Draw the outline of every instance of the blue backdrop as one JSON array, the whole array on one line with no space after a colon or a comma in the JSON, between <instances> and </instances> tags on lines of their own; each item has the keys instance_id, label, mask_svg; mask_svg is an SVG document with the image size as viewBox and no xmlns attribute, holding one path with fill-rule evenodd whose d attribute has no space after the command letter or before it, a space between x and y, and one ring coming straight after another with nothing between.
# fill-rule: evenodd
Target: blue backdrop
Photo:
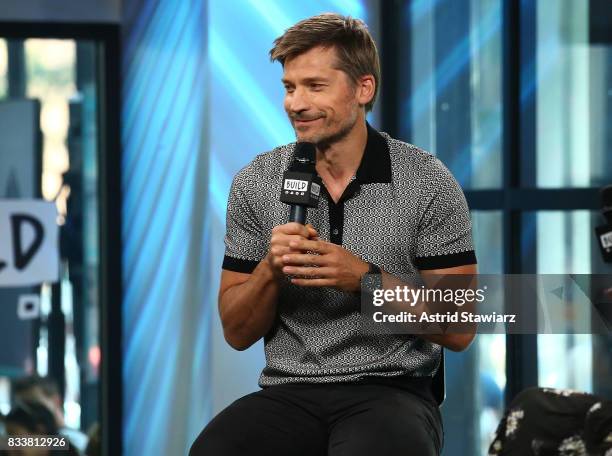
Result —
<instances>
[{"instance_id":1,"label":"blue backdrop","mask_svg":"<svg viewBox=\"0 0 612 456\"><path fill-rule=\"evenodd\" d=\"M257 388L257 377L264 361L261 344L240 353L231 350L223 340L217 312L218 283L222 259L226 201L232 176L256 155L295 138L282 108L281 65L269 63L268 52L274 39L299 19L330 10L367 19L365 1L347 0L301 2L258 0L131 0L124 3L122 140L123 154L123 259L124 447L126 456L186 454L192 440L216 412L234 399Z\"/></svg>"}]
</instances>

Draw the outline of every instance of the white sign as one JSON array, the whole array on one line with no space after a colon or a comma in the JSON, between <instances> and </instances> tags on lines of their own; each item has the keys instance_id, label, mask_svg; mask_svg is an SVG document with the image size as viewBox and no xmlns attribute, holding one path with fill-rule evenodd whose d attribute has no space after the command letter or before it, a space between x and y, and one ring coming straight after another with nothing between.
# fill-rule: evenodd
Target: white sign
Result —
<instances>
[{"instance_id":1,"label":"white sign","mask_svg":"<svg viewBox=\"0 0 612 456\"><path fill-rule=\"evenodd\" d=\"M606 249L612 247L612 232L608 232L610 233L606 233L600 236L601 242L604 248Z\"/></svg>"},{"instance_id":2,"label":"white sign","mask_svg":"<svg viewBox=\"0 0 612 456\"><path fill-rule=\"evenodd\" d=\"M298 191L305 192L308 186L308 181L293 179L285 179L284 184L284 190Z\"/></svg>"},{"instance_id":3,"label":"white sign","mask_svg":"<svg viewBox=\"0 0 612 456\"><path fill-rule=\"evenodd\" d=\"M59 261L58 228L56 221L57 212L54 204L40 200L10 199L1 199L0 204L0 287L27 286L40 284L45 281L54 282L58 280L59 272Z\"/></svg>"}]
</instances>

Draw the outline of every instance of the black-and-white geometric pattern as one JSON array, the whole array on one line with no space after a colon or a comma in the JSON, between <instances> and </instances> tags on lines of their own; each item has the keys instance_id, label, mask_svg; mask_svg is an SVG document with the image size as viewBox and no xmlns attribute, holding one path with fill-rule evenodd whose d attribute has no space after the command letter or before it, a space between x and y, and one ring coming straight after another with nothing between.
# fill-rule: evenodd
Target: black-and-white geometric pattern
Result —
<instances>
[{"instance_id":1,"label":"black-and-white geometric pattern","mask_svg":"<svg viewBox=\"0 0 612 456\"><path fill-rule=\"evenodd\" d=\"M342 244L349 251L391 273L415 274L421 263L427 264L429 269L454 265L453 260L473 251L469 211L461 188L445 166L434 156L414 146L391 138L385 133L376 133L385 137L391 164L391 183L363 183L355 194L345 202ZM297 382L327 382L352 381L367 376L432 376L438 368L441 350L439 345L408 335L367 335L360 331L360 296L328 288L305 288L296 286L287 281L280 289L277 323L265 338L266 365L259 379L260 386ZM293 142L258 156L235 176L232 184L227 213L226 252L225 268L249 272L266 255L272 227L288 222L289 207L279 201L283 171L288 168L295 146ZM330 240L327 193L323 191L318 208L308 210L308 220L318 232L321 239Z\"/></svg>"}]
</instances>

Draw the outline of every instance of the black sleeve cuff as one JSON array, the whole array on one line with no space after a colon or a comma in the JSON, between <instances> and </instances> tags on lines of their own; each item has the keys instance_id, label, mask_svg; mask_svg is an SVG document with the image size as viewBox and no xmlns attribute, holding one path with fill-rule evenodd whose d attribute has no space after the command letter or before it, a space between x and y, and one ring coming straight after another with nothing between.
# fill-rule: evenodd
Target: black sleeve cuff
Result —
<instances>
[{"instance_id":1,"label":"black sleeve cuff","mask_svg":"<svg viewBox=\"0 0 612 456\"><path fill-rule=\"evenodd\" d=\"M232 257L226 255L224 258L222 268L226 270L237 272L246 273L251 273L256 268L260 261L245 260Z\"/></svg>"},{"instance_id":2,"label":"black sleeve cuff","mask_svg":"<svg viewBox=\"0 0 612 456\"><path fill-rule=\"evenodd\" d=\"M476 253L473 250L469 251L443 255L421 257L415 258L415 266L420 270L442 269L466 265L477 264Z\"/></svg>"}]
</instances>

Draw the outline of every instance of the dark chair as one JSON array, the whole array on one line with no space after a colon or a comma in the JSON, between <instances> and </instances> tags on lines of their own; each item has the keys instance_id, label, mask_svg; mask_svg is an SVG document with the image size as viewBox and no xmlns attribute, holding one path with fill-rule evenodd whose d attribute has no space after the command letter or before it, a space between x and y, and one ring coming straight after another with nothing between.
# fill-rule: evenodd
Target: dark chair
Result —
<instances>
[{"instance_id":1,"label":"dark chair","mask_svg":"<svg viewBox=\"0 0 612 456\"><path fill-rule=\"evenodd\" d=\"M444 349L442 348L440 364L438 370L432 379L432 385L431 385L434 397L439 406L441 406L445 399L446 394L445 385L445 372L444 353Z\"/></svg>"}]
</instances>

